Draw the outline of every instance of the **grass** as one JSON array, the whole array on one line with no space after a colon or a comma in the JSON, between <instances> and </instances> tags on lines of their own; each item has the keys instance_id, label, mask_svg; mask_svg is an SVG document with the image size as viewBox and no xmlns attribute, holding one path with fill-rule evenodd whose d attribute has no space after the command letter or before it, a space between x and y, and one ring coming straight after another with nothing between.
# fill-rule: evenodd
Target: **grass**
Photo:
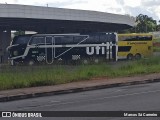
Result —
<instances>
[{"instance_id":1,"label":"grass","mask_svg":"<svg viewBox=\"0 0 160 120\"><path fill-rule=\"evenodd\" d=\"M153 52L160 52L160 47L159 44L160 44L160 38L153 39L153 44L154 46L153 46ZM158 45L156 45L157 43ZM155 45L154 45L155 44Z\"/></svg>"},{"instance_id":2,"label":"grass","mask_svg":"<svg viewBox=\"0 0 160 120\"><path fill-rule=\"evenodd\" d=\"M88 65L68 66L64 65L50 66L40 66L28 67L22 66L1 68L0 71L0 90L12 89L19 88L31 87L40 86L52 85L61 84L83 80L89 80L92 78L100 77L104 77L115 78L113 77L131 76L141 74L146 74L151 73L160 72L160 57L153 57L149 59L143 59L136 61L123 61L123 65L122 62L115 62L115 64L109 64L104 63L93 65Z\"/></svg>"},{"instance_id":3,"label":"grass","mask_svg":"<svg viewBox=\"0 0 160 120\"><path fill-rule=\"evenodd\" d=\"M160 52L160 47L156 46L153 47L153 52Z\"/></svg>"},{"instance_id":4,"label":"grass","mask_svg":"<svg viewBox=\"0 0 160 120\"><path fill-rule=\"evenodd\" d=\"M152 42L160 42L160 38L156 38L152 40L154 41Z\"/></svg>"}]
</instances>

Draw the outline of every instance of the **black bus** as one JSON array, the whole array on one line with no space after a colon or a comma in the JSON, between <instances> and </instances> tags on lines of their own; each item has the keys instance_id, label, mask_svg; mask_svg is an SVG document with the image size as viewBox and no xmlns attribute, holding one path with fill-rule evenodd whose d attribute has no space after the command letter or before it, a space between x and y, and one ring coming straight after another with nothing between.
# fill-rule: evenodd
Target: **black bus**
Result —
<instances>
[{"instance_id":1,"label":"black bus","mask_svg":"<svg viewBox=\"0 0 160 120\"><path fill-rule=\"evenodd\" d=\"M44 34L26 35L16 36L11 43L11 44L7 49L9 53L9 60L11 64L11 65L20 64L29 64L29 65L45 63L46 64L50 64L60 62L64 63L77 62L81 62L85 64L90 63L88 62L93 62L97 63L101 61L117 60L117 56L118 48L117 44L118 38L116 33L99 33L95 34L89 34L85 35L79 34Z\"/></svg>"}]
</instances>

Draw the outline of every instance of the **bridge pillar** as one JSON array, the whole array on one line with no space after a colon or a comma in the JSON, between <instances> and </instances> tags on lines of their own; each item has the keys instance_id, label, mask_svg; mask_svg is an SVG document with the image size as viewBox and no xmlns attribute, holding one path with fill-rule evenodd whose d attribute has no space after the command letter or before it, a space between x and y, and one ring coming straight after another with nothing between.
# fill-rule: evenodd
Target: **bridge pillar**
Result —
<instances>
[{"instance_id":1,"label":"bridge pillar","mask_svg":"<svg viewBox=\"0 0 160 120\"><path fill-rule=\"evenodd\" d=\"M8 54L6 50L6 49L9 45L11 40L11 30L4 30L6 31L0 30L0 63L7 63L8 59Z\"/></svg>"}]
</instances>

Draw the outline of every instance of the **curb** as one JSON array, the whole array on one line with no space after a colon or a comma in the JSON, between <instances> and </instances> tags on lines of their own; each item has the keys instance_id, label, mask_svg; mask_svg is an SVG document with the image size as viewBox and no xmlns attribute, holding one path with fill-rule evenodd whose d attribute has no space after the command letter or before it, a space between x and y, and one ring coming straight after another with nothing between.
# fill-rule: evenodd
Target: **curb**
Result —
<instances>
[{"instance_id":1,"label":"curb","mask_svg":"<svg viewBox=\"0 0 160 120\"><path fill-rule=\"evenodd\" d=\"M0 102L6 102L10 101L19 100L33 98L47 96L49 96L63 94L75 93L80 92L93 90L102 89L116 87L127 86L132 85L145 84L149 83L160 82L160 79L146 79L148 80L138 81L128 82L122 83L118 83L108 84L93 86L87 87L75 88L63 90L52 91L39 93L25 94L20 95L16 95L4 97L0 97Z\"/></svg>"}]
</instances>

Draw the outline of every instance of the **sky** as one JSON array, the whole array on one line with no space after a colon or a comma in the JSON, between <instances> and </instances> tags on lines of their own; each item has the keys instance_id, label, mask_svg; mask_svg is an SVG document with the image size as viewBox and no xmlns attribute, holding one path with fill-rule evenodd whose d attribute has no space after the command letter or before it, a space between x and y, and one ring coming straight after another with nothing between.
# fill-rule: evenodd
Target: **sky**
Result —
<instances>
[{"instance_id":1,"label":"sky","mask_svg":"<svg viewBox=\"0 0 160 120\"><path fill-rule=\"evenodd\" d=\"M150 17L158 21L160 20L160 0L0 0L0 4L16 4L31 5L40 6L49 7L68 8L72 9L91 10L103 12L113 13L118 14L134 16L134 17L140 14L148 15Z\"/></svg>"}]
</instances>

